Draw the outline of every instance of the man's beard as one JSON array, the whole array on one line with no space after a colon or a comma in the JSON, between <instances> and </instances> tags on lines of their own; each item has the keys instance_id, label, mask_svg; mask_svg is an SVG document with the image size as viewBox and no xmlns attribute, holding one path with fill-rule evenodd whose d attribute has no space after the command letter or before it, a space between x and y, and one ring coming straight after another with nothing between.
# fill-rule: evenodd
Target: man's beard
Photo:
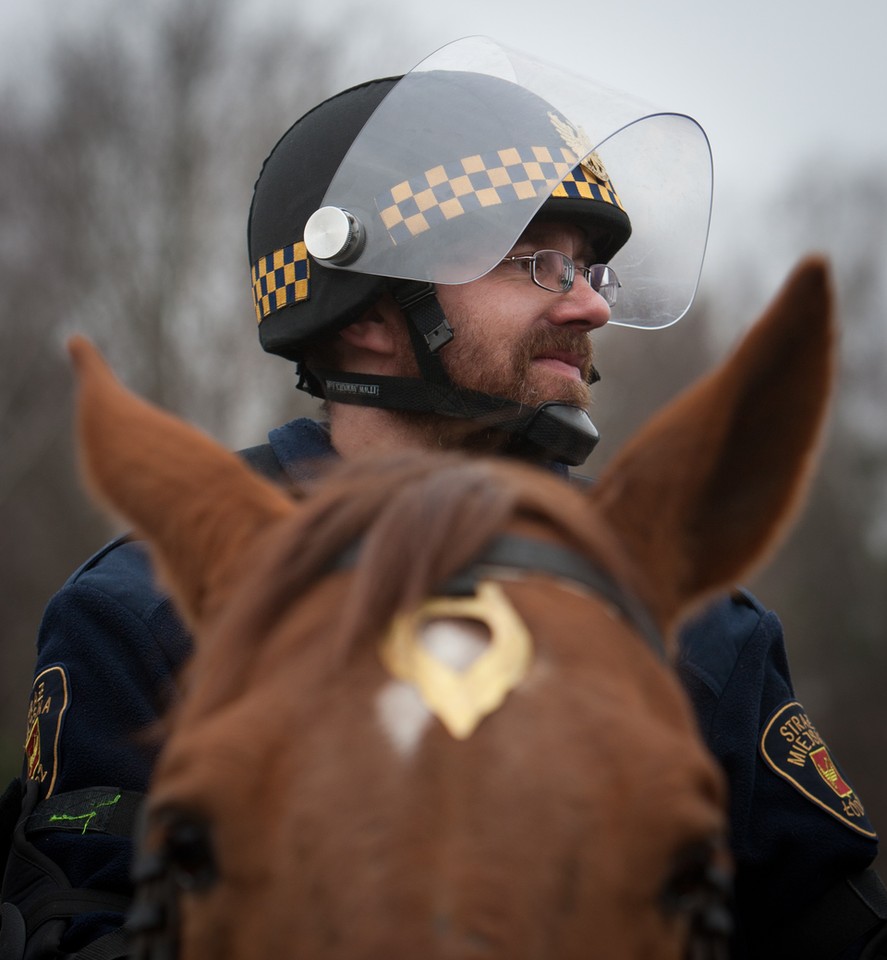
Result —
<instances>
[{"instance_id":1,"label":"man's beard","mask_svg":"<svg viewBox=\"0 0 887 960\"><path fill-rule=\"evenodd\" d=\"M530 330L518 341L491 343L490 338L478 344L468 331L478 329L458 322L459 317L453 317L456 336L441 352L442 365L454 386L510 401L531 409L548 402L560 402L585 409L590 401L589 382L594 352L588 334L545 324ZM394 416L413 429L419 429L430 446L474 452L498 452L512 444L512 435L489 424L496 415L472 417L470 422L430 413L391 411ZM580 378L573 379L535 364L534 360L558 352L567 354L578 359ZM405 346L410 366L415 370L415 361L409 346Z\"/></svg>"},{"instance_id":2,"label":"man's beard","mask_svg":"<svg viewBox=\"0 0 887 960\"><path fill-rule=\"evenodd\" d=\"M475 356L471 357L477 369L471 371L471 376L479 378L478 383L484 382L483 390L532 407L546 402L557 401L584 408L590 403L589 379L592 370L593 348L588 334L546 325L529 331L519 342L512 344L514 359L513 365L515 373L511 378L503 377L498 384L490 382L490 378L479 365ZM574 379L534 365L534 360L553 353L565 353L577 358L580 377Z\"/></svg>"}]
</instances>

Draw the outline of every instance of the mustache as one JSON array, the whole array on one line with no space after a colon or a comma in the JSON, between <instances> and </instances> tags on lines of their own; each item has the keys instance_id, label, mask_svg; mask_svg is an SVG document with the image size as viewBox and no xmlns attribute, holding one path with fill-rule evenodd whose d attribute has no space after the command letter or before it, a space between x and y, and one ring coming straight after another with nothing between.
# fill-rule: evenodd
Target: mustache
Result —
<instances>
[{"instance_id":1,"label":"mustache","mask_svg":"<svg viewBox=\"0 0 887 960\"><path fill-rule=\"evenodd\" d=\"M584 382L590 382L593 370L594 351L592 341L588 334L566 329L547 327L541 327L527 332L516 346L517 357L521 368L525 372L529 370L532 360L545 354L562 352L576 357Z\"/></svg>"}]
</instances>

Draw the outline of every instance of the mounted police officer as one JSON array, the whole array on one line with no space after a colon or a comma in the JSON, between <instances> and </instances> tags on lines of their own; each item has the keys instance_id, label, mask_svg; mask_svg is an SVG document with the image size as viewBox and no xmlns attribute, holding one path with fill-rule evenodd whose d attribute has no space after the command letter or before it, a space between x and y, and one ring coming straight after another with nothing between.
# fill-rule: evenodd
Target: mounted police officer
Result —
<instances>
[{"instance_id":1,"label":"mounted police officer","mask_svg":"<svg viewBox=\"0 0 887 960\"><path fill-rule=\"evenodd\" d=\"M258 468L282 479L304 479L320 458L413 446L442 446L528 458L564 474L589 456L598 436L585 408L595 375L589 333L609 322L651 329L678 321L693 301L706 243L711 199L711 159L705 134L691 118L660 112L476 37L444 48L405 77L371 81L325 101L292 125L269 155L256 185L249 223L249 253L260 341L264 349L298 364L300 387L325 400L326 422L297 419L269 432L268 443L243 452ZM51 600L40 629L37 668L27 727L25 774L8 790L1 815L11 842L4 879L0 960L125 956L129 947L119 929L132 890L129 875L135 814L150 773L153 748L142 732L163 713L190 642L167 597L156 590L143 546L122 537L88 560ZM887 957L887 898L871 867L878 839L858 797L793 692L779 620L741 590L716 603L683 630L679 669L709 745L730 778L736 883L734 957Z\"/></svg>"}]
</instances>

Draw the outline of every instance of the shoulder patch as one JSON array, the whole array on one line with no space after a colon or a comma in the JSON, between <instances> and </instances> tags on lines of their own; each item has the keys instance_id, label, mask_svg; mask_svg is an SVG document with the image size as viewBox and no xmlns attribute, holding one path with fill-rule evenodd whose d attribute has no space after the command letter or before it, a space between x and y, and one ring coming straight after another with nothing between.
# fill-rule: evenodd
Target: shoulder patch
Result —
<instances>
[{"instance_id":1,"label":"shoulder patch","mask_svg":"<svg viewBox=\"0 0 887 960\"><path fill-rule=\"evenodd\" d=\"M856 832L868 837L876 838L877 834L868 819L861 801L835 762L827 746L799 702L791 700L777 708L764 726L760 742L760 752L765 762L774 772L787 781L809 800Z\"/></svg>"},{"instance_id":2,"label":"shoulder patch","mask_svg":"<svg viewBox=\"0 0 887 960\"><path fill-rule=\"evenodd\" d=\"M24 747L27 777L41 784L40 792L44 798L52 795L56 782L59 744L64 716L70 702L70 685L66 669L61 665L54 665L43 670L35 679L28 709L27 730Z\"/></svg>"}]
</instances>

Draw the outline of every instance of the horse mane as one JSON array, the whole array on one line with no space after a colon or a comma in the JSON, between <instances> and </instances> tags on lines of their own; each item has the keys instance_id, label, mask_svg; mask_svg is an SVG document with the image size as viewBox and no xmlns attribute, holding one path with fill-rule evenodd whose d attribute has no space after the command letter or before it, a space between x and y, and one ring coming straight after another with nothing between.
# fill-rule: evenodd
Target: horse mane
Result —
<instances>
[{"instance_id":1,"label":"horse mane","mask_svg":"<svg viewBox=\"0 0 887 960\"><path fill-rule=\"evenodd\" d=\"M356 544L360 552L339 631L338 646L345 655L361 634L375 633L397 612L415 608L433 589L465 566L517 515L544 520L572 543L580 542L576 519L576 498L570 495L567 484L540 468L506 461L451 454L422 452L338 464L317 483L293 491L305 507L261 565L267 572L257 605L250 611L258 636L271 629L297 598L339 563L344 551Z\"/></svg>"}]
</instances>

